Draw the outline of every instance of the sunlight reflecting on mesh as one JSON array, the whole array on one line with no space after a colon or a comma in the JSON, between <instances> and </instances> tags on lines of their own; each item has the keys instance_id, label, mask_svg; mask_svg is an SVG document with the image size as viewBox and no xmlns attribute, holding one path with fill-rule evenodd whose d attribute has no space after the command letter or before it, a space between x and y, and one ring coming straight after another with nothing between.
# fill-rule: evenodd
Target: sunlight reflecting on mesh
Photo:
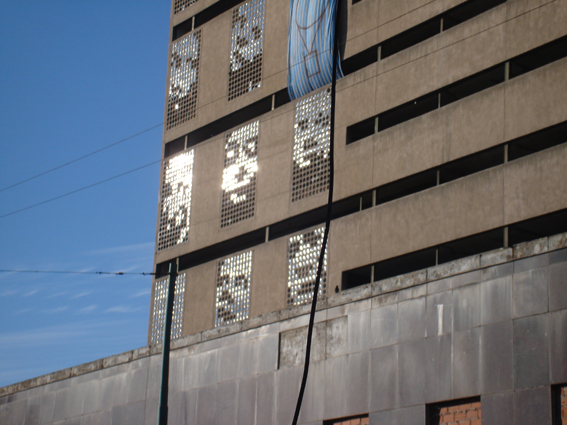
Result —
<instances>
[{"instance_id":1,"label":"sunlight reflecting on mesh","mask_svg":"<svg viewBox=\"0 0 567 425\"><path fill-rule=\"evenodd\" d=\"M295 117L295 127L292 178L292 202L327 190L329 185L329 158L330 136L330 108L331 104L330 89L323 91L297 103Z\"/></svg>"},{"instance_id":2,"label":"sunlight reflecting on mesh","mask_svg":"<svg viewBox=\"0 0 567 425\"><path fill-rule=\"evenodd\" d=\"M165 314L167 303L167 297L169 277L155 282L155 290L154 294L152 322L150 341L151 344L160 344L163 340L163 334L165 322ZM174 296L174 302L172 318L171 339L181 338L182 334L183 314L186 274L181 274L176 277Z\"/></svg>"},{"instance_id":3,"label":"sunlight reflecting on mesh","mask_svg":"<svg viewBox=\"0 0 567 425\"><path fill-rule=\"evenodd\" d=\"M172 44L172 48L170 68L170 75L169 92L167 108L167 130L196 116L200 46L201 32L198 30L176 41Z\"/></svg>"},{"instance_id":4,"label":"sunlight reflecting on mesh","mask_svg":"<svg viewBox=\"0 0 567 425\"><path fill-rule=\"evenodd\" d=\"M324 226L290 237L288 245L288 278L287 301L287 305L298 305L310 302L312 299L321 247L323 240L325 227ZM327 269L327 248L324 255L319 291L319 296L326 296Z\"/></svg>"},{"instance_id":5,"label":"sunlight reflecting on mesh","mask_svg":"<svg viewBox=\"0 0 567 425\"><path fill-rule=\"evenodd\" d=\"M197 2L199 0L175 0L174 3L174 14L178 13L178 12L182 11L189 6Z\"/></svg>"},{"instance_id":6,"label":"sunlight reflecting on mesh","mask_svg":"<svg viewBox=\"0 0 567 425\"><path fill-rule=\"evenodd\" d=\"M263 37L265 0L251 0L246 3L238 7L233 10L229 78L228 100L233 99L252 90L261 86L261 80L263 49Z\"/></svg>"},{"instance_id":7,"label":"sunlight reflecting on mesh","mask_svg":"<svg viewBox=\"0 0 567 425\"><path fill-rule=\"evenodd\" d=\"M254 216L256 180L256 175L258 168L257 152L259 120L226 135L224 167L223 173L221 209L221 228Z\"/></svg>"},{"instance_id":8,"label":"sunlight reflecting on mesh","mask_svg":"<svg viewBox=\"0 0 567 425\"><path fill-rule=\"evenodd\" d=\"M250 292L250 288L252 265L252 250L244 253L227 258L218 262L215 319L215 327L225 325L248 318L249 312Z\"/></svg>"},{"instance_id":9,"label":"sunlight reflecting on mesh","mask_svg":"<svg viewBox=\"0 0 567 425\"><path fill-rule=\"evenodd\" d=\"M164 161L163 174L163 180L161 194L161 204L157 247L158 251L170 247L188 240L189 230L191 200L193 168L194 158L194 150L191 150Z\"/></svg>"}]
</instances>

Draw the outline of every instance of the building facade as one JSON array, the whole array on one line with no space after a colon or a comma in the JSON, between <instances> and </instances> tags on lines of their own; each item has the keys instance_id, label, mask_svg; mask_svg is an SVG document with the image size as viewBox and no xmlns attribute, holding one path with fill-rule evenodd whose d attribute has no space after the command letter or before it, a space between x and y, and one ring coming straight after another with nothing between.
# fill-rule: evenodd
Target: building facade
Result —
<instances>
[{"instance_id":1,"label":"building facade","mask_svg":"<svg viewBox=\"0 0 567 425\"><path fill-rule=\"evenodd\" d=\"M334 205L314 333L311 370L299 424L435 424L488 425L567 424L567 46L567 0L348 0L340 2L338 15L342 78L337 81L335 118ZM291 424L301 378L309 306L323 233L329 182L330 87L326 84L292 101L288 91L288 32L293 25L306 51L301 63L310 79L323 72L318 47L305 31L323 20L290 21L290 0L172 0L172 6L155 263L147 347L0 389L0 423L107 424L156 423L161 345L169 265L178 266L172 336L169 424Z\"/></svg>"}]
</instances>

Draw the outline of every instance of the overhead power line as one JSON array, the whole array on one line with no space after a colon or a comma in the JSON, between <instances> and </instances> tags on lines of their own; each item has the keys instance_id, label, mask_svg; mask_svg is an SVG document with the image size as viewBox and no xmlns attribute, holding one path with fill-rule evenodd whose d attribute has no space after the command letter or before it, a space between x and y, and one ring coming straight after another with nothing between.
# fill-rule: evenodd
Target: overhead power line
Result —
<instances>
[{"instance_id":1,"label":"overhead power line","mask_svg":"<svg viewBox=\"0 0 567 425\"><path fill-rule=\"evenodd\" d=\"M69 271L39 270L5 269L0 269L0 272L23 273L41 273L64 274L86 274L109 275L155 275L155 273L149 272L118 272L96 271Z\"/></svg>"},{"instance_id":2,"label":"overhead power line","mask_svg":"<svg viewBox=\"0 0 567 425\"><path fill-rule=\"evenodd\" d=\"M143 134L160 126L164 124L160 122L160 124L153 126L135 134L103 147L99 149L65 163L58 166L25 179L6 187L0 189L0 192L4 191L35 179L72 164L91 156L110 148Z\"/></svg>"},{"instance_id":3,"label":"overhead power line","mask_svg":"<svg viewBox=\"0 0 567 425\"><path fill-rule=\"evenodd\" d=\"M60 199L76 193L112 180L118 178L161 162L161 160L157 160L152 162L131 170L125 172L103 180L66 193L32 205L11 212L0 216L0 219L10 216L29 209Z\"/></svg>"}]
</instances>

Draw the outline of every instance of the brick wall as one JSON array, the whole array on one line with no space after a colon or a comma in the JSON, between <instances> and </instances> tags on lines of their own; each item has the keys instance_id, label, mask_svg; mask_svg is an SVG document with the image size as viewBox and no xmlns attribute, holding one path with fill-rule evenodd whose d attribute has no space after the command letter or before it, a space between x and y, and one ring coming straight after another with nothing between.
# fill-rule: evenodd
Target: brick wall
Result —
<instances>
[{"instance_id":1,"label":"brick wall","mask_svg":"<svg viewBox=\"0 0 567 425\"><path fill-rule=\"evenodd\" d=\"M481 425L481 402L470 402L449 406L446 405L433 408L431 424L434 425Z\"/></svg>"}]
</instances>

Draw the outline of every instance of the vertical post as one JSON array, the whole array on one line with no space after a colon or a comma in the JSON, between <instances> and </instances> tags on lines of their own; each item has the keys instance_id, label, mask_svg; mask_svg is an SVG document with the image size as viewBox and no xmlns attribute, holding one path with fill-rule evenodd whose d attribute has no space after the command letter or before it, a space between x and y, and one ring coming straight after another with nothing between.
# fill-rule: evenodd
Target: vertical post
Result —
<instances>
[{"instance_id":1,"label":"vertical post","mask_svg":"<svg viewBox=\"0 0 567 425\"><path fill-rule=\"evenodd\" d=\"M175 284L178 271L178 264L176 259L175 262L171 262L169 266L169 276L167 301L165 315L162 356L162 374L161 381L160 398L158 410L158 425L167 425L168 419L168 395L169 365L170 343L171 336L172 316L174 301Z\"/></svg>"}]
</instances>

